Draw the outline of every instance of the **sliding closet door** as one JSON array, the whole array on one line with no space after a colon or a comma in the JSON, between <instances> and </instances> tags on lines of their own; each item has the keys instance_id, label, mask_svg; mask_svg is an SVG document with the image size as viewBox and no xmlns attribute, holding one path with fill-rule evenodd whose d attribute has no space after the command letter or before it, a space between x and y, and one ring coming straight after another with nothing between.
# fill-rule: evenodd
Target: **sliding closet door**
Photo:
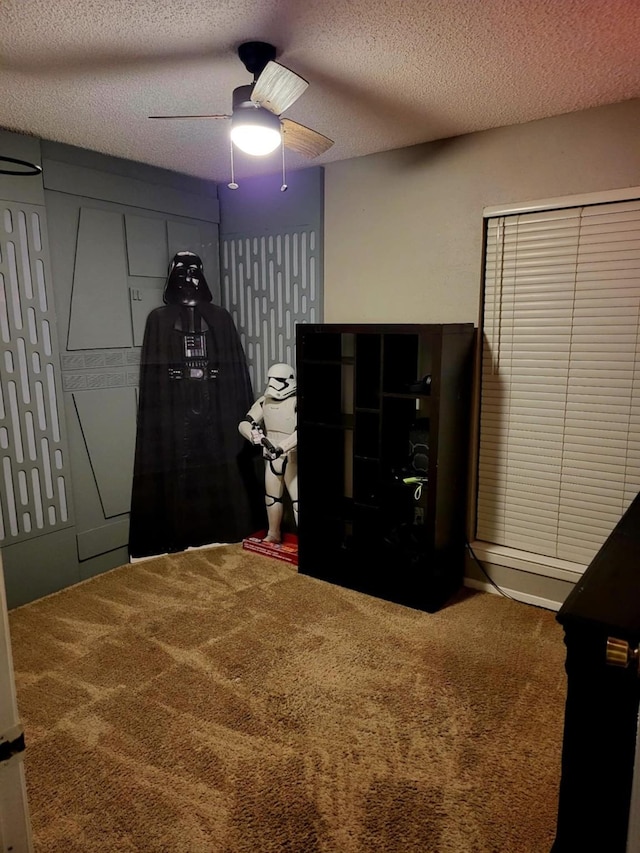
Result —
<instances>
[{"instance_id":1,"label":"sliding closet door","mask_svg":"<svg viewBox=\"0 0 640 853\"><path fill-rule=\"evenodd\" d=\"M170 257L184 248L196 252L203 260L212 291L219 294L217 224L179 217L162 211L149 210L66 192L48 190L46 196L55 280L62 388L69 434L77 550L82 578L96 573L91 561L99 561L100 571L106 559L118 566L128 561L129 518L135 446L140 351L148 312L163 304L163 291ZM44 160L46 175L57 177L56 163Z\"/></svg>"}]
</instances>

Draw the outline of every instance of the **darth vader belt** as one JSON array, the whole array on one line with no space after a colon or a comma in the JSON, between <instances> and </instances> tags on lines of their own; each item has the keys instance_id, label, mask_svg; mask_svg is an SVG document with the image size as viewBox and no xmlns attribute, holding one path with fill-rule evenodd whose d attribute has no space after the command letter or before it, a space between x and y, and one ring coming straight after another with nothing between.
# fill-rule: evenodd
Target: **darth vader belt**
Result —
<instances>
[{"instance_id":1,"label":"darth vader belt","mask_svg":"<svg viewBox=\"0 0 640 853\"><path fill-rule=\"evenodd\" d=\"M213 380L217 378L219 373L219 369L210 366L190 365L184 365L177 368L168 368L169 378L173 380L196 380L200 381L209 380Z\"/></svg>"}]
</instances>

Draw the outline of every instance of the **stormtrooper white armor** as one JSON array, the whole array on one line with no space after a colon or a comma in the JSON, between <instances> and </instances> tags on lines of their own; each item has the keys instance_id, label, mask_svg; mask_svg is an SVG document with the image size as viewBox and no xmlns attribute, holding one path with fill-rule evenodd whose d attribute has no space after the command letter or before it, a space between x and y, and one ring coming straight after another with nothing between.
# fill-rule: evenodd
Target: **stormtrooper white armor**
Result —
<instances>
[{"instance_id":1,"label":"stormtrooper white armor","mask_svg":"<svg viewBox=\"0 0 640 853\"><path fill-rule=\"evenodd\" d=\"M262 446L265 463L265 501L269 528L264 541L281 542L281 526L283 515L283 496L285 486L291 499L296 525L298 520L297 457L297 424L296 385L294 369L290 364L278 363L270 367L267 374L267 384L263 395L257 399L238 428L243 437L255 444Z\"/></svg>"}]
</instances>

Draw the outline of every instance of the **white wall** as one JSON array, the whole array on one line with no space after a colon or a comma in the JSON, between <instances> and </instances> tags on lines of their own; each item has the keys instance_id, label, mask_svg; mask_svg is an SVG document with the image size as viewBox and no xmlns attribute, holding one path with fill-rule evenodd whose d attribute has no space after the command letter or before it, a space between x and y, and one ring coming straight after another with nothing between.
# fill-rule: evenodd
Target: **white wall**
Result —
<instances>
[{"instance_id":1,"label":"white wall","mask_svg":"<svg viewBox=\"0 0 640 853\"><path fill-rule=\"evenodd\" d=\"M325 322L479 322L484 207L640 185L640 99L631 101L332 164L325 166ZM570 581L546 578L537 574L496 565L488 566L495 581L531 603L558 607L573 586ZM470 562L466 574L476 582L486 580ZM470 517L469 536L474 536Z\"/></svg>"},{"instance_id":2,"label":"white wall","mask_svg":"<svg viewBox=\"0 0 640 853\"><path fill-rule=\"evenodd\" d=\"M325 322L477 322L481 280L482 210L486 206L640 185L640 99L623 103L327 165L325 169Z\"/></svg>"}]
</instances>

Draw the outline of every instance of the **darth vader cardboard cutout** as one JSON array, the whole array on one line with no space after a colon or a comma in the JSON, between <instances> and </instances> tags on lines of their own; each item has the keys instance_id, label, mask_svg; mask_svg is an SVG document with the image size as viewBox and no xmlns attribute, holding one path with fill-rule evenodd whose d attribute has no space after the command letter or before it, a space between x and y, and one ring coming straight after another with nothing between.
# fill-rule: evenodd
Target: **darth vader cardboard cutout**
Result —
<instances>
[{"instance_id":1,"label":"darth vader cardboard cutout","mask_svg":"<svg viewBox=\"0 0 640 853\"><path fill-rule=\"evenodd\" d=\"M152 311L147 318L141 354L140 389L130 523L129 549L131 557L149 556L217 542L235 542L250 534L261 520L262 491L256 476L253 457L236 426L252 403L253 395L245 356L235 324L226 309L211 303L212 296L204 276L200 257L188 252L179 252L172 261L164 293L165 305Z\"/></svg>"}]
</instances>

